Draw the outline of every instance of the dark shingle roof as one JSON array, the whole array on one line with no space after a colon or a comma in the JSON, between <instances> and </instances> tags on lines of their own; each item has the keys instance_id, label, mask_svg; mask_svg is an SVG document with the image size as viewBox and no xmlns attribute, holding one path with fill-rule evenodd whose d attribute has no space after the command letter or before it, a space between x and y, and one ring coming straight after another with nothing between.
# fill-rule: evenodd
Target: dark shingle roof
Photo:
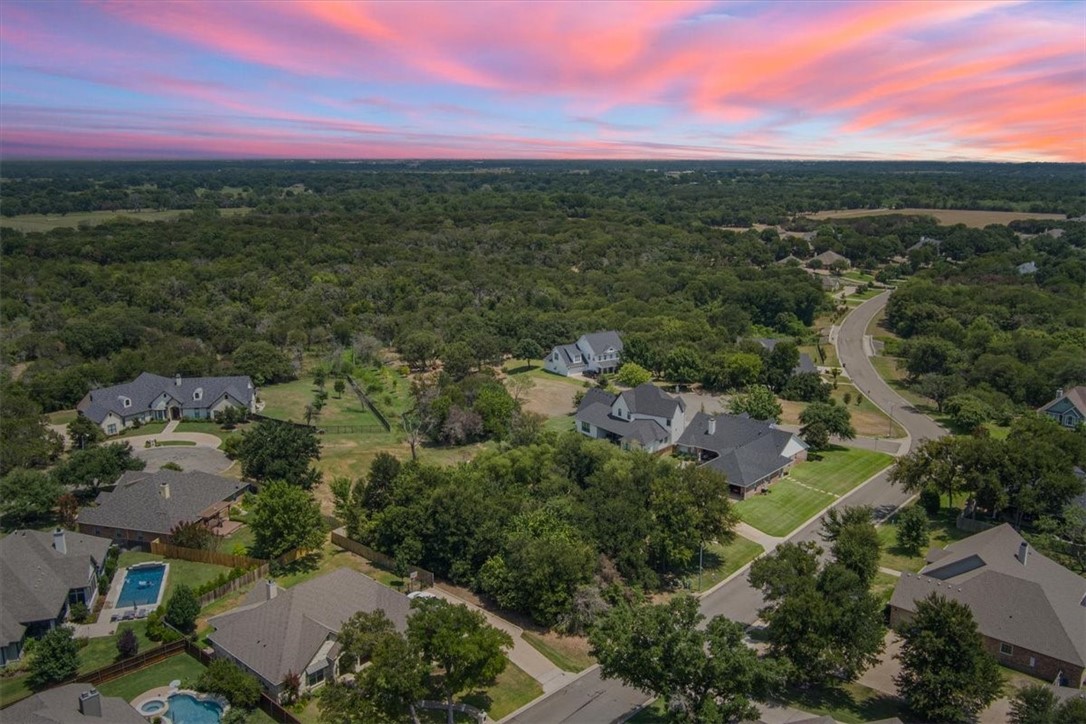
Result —
<instances>
[{"instance_id":1,"label":"dark shingle roof","mask_svg":"<svg viewBox=\"0 0 1086 724\"><path fill-rule=\"evenodd\" d=\"M411 604L407 597L354 570L342 568L288 589L279 589L275 598L247 605L209 620L216 630L207 638L240 660L266 680L278 686L289 672L301 673L330 635L337 634L344 622L357 612L383 610L398 630L404 631ZM262 589L265 584L259 584L255 590Z\"/></svg>"},{"instance_id":2,"label":"dark shingle roof","mask_svg":"<svg viewBox=\"0 0 1086 724\"><path fill-rule=\"evenodd\" d=\"M620 335L615 331L600 331L602 332L591 333L583 335L586 342L594 354L600 354L610 347L614 348L616 352L621 352L623 348L623 344Z\"/></svg>"},{"instance_id":3,"label":"dark shingle roof","mask_svg":"<svg viewBox=\"0 0 1086 724\"><path fill-rule=\"evenodd\" d=\"M667 430L658 423L652 420L627 420L612 416L610 404L598 401L589 401L586 393L586 398L579 407L575 417L579 421L585 421L597 427L620 437L638 441L643 444L668 441L670 436Z\"/></svg>"},{"instance_id":4,"label":"dark shingle roof","mask_svg":"<svg viewBox=\"0 0 1086 724\"><path fill-rule=\"evenodd\" d=\"M146 724L147 720L122 698L100 696L101 716L84 716L80 711L79 699L82 693L94 690L93 685L76 683L43 690L4 709L0 718L6 722L16 722L23 724Z\"/></svg>"},{"instance_id":5,"label":"dark shingle roof","mask_svg":"<svg viewBox=\"0 0 1086 724\"><path fill-rule=\"evenodd\" d=\"M67 599L70 588L85 588L90 580L90 566L97 567L103 563L111 543L108 539L64 530L65 554L54 549L54 533L32 530L18 530L0 540L0 583L3 593L3 604L0 608L0 636L5 644L21 640L26 624L51 619L57 616Z\"/></svg>"},{"instance_id":6,"label":"dark shingle roof","mask_svg":"<svg viewBox=\"0 0 1086 724\"><path fill-rule=\"evenodd\" d=\"M981 634L1080 666L1086 664L1086 580L1033 550L1029 551L1025 565L1018 560L1017 554L1024 540L1010 525L1004 524L952 544L917 574L903 574L893 593L891 604L903 610L915 611L915 602L935 592L970 606Z\"/></svg>"},{"instance_id":7,"label":"dark shingle roof","mask_svg":"<svg viewBox=\"0 0 1086 724\"><path fill-rule=\"evenodd\" d=\"M83 508L78 515L78 523L96 526L116 527L167 535L175 525L199 519L201 513L214 504L236 497L238 493L248 488L246 483L201 472L184 472L161 470L153 473L127 471L119 478L113 491L100 493L96 500L96 507ZM164 497L161 491L161 484L169 484L169 497Z\"/></svg>"},{"instance_id":8,"label":"dark shingle roof","mask_svg":"<svg viewBox=\"0 0 1086 724\"><path fill-rule=\"evenodd\" d=\"M128 416L151 409L151 405L165 393L186 409L208 409L226 395L245 406L250 405L254 392L251 380L248 376L203 377L180 378L180 386L176 379L144 372L131 382L90 391L77 405L77 409L94 422L101 423L110 412L123 416ZM198 390L202 391L201 400L195 400L193 394ZM129 408L124 406L124 398L131 400Z\"/></svg>"},{"instance_id":9,"label":"dark shingle roof","mask_svg":"<svg viewBox=\"0 0 1086 724\"><path fill-rule=\"evenodd\" d=\"M715 433L710 435L708 431L708 422L713 416L698 412L678 440L678 445L716 452L717 456L705 464L722 472L728 477L728 483L743 487L750 487L787 465L792 460L782 454L790 443L794 442L803 448L807 447L791 433L773 427L770 423L751 419L746 415L715 415Z\"/></svg>"},{"instance_id":10,"label":"dark shingle roof","mask_svg":"<svg viewBox=\"0 0 1086 724\"><path fill-rule=\"evenodd\" d=\"M672 419L676 409L685 411L685 404L681 398L673 397L651 383L645 383L620 394L632 414L636 414Z\"/></svg>"},{"instance_id":11,"label":"dark shingle roof","mask_svg":"<svg viewBox=\"0 0 1086 724\"><path fill-rule=\"evenodd\" d=\"M575 344L561 345L557 349L562 353L566 367L579 366L583 366L584 362L583 353L579 350ZM575 356L581 360L575 362Z\"/></svg>"}]
</instances>

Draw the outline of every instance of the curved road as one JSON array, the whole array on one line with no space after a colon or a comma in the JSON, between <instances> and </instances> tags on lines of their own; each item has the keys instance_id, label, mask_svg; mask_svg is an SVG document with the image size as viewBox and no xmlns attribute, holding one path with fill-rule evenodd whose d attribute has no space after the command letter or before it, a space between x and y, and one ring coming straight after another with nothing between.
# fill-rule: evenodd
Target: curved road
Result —
<instances>
[{"instance_id":1,"label":"curved road","mask_svg":"<svg viewBox=\"0 0 1086 724\"><path fill-rule=\"evenodd\" d=\"M834 341L842 367L860 391L905 428L908 437L898 454L905 454L922 440L941 437L947 432L896 393L877 373L865 350L870 342L865 340L867 328L873 318L885 307L891 292L887 291L861 304L844 319ZM511 724L604 724L623 721L637 711L649 698L643 693L613 680L603 680L597 666L584 672L568 685L538 700L503 720ZM702 596L700 610L708 619L719 614L749 625L757 620L758 610L763 604L760 593L749 585L744 567L725 582ZM879 474L837 501L835 505L870 505L879 519L883 519L907 501L910 495L890 484L888 470ZM820 514L789 537L789 541L820 541L818 534L821 524Z\"/></svg>"}]
</instances>

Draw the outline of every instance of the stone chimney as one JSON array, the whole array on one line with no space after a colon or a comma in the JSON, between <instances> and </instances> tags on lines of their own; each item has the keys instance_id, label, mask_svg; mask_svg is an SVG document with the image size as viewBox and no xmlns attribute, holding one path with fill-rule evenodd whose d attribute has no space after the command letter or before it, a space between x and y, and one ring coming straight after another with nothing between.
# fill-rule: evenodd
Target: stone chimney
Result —
<instances>
[{"instance_id":1,"label":"stone chimney","mask_svg":"<svg viewBox=\"0 0 1086 724\"><path fill-rule=\"evenodd\" d=\"M1023 541L1020 545L1016 557L1022 565L1026 565L1028 561L1029 553L1029 546L1027 542Z\"/></svg>"},{"instance_id":2,"label":"stone chimney","mask_svg":"<svg viewBox=\"0 0 1086 724\"><path fill-rule=\"evenodd\" d=\"M79 710L84 717L95 717L102 718L101 698L99 693L96 689L92 688L79 694Z\"/></svg>"},{"instance_id":3,"label":"stone chimney","mask_svg":"<svg viewBox=\"0 0 1086 724\"><path fill-rule=\"evenodd\" d=\"M271 600L275 598L278 593L278 587L275 581L271 579L266 579L266 600Z\"/></svg>"},{"instance_id":4,"label":"stone chimney","mask_svg":"<svg viewBox=\"0 0 1086 724\"><path fill-rule=\"evenodd\" d=\"M62 554L66 554L66 539L64 530L58 527L53 533L53 546L56 551Z\"/></svg>"},{"instance_id":5,"label":"stone chimney","mask_svg":"<svg viewBox=\"0 0 1086 724\"><path fill-rule=\"evenodd\" d=\"M181 386L182 379L181 375L179 373L175 374L175 386Z\"/></svg>"},{"instance_id":6,"label":"stone chimney","mask_svg":"<svg viewBox=\"0 0 1086 724\"><path fill-rule=\"evenodd\" d=\"M715 435L716 429L716 421L715 417L711 417L708 419L707 434L711 435Z\"/></svg>"},{"instance_id":7,"label":"stone chimney","mask_svg":"<svg viewBox=\"0 0 1086 724\"><path fill-rule=\"evenodd\" d=\"M159 486L160 495L164 500L168 500L170 497L170 488L168 482L162 482Z\"/></svg>"}]
</instances>

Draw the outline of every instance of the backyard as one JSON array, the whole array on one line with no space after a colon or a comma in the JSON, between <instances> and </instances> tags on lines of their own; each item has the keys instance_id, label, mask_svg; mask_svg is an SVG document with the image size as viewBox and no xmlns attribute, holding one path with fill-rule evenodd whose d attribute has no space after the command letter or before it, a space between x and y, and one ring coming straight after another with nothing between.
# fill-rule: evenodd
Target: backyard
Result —
<instances>
[{"instance_id":1,"label":"backyard","mask_svg":"<svg viewBox=\"0 0 1086 724\"><path fill-rule=\"evenodd\" d=\"M125 567L138 563L149 561L162 561L169 564L169 570L166 580L166 587L163 599L164 604L179 584L184 583L194 589L222 574L231 571L229 567L170 558L140 551L128 551L122 553L118 561L117 576L123 576Z\"/></svg>"}]
</instances>

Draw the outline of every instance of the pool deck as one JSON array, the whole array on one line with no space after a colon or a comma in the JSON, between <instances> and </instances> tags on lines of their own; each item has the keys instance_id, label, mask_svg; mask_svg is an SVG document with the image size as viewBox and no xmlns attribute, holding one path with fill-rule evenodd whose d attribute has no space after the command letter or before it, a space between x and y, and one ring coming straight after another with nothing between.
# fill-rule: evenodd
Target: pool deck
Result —
<instances>
[{"instance_id":1,"label":"pool deck","mask_svg":"<svg viewBox=\"0 0 1086 724\"><path fill-rule=\"evenodd\" d=\"M92 638L106 636L115 634L119 624L128 621L142 620L162 603L167 581L170 574L168 563L163 563L166 567L159 589L157 603L135 607L129 606L118 608L116 604L120 597L127 574L130 567L118 570L106 595L106 602L95 622L87 624L73 624L74 633L76 637ZM126 619L122 617L134 612L138 615ZM115 615L118 620L112 620Z\"/></svg>"},{"instance_id":2,"label":"pool deck","mask_svg":"<svg viewBox=\"0 0 1086 724\"><path fill-rule=\"evenodd\" d=\"M209 700L219 704L224 714L230 707L229 703L222 695L201 693L191 689L177 687L175 681L172 686L162 686L151 689L141 694L131 701L130 705L146 717L168 716L168 709L163 709L146 715L140 710L141 706L150 701L155 700L166 702L169 696L175 694L184 694L200 700Z\"/></svg>"}]
</instances>

